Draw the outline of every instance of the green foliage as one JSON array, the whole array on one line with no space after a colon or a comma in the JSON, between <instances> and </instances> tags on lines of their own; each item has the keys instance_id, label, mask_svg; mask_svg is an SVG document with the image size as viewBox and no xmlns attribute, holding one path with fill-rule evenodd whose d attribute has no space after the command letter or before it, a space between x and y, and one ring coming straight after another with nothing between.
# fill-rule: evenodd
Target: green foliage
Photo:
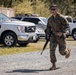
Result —
<instances>
[{"instance_id":1,"label":"green foliage","mask_svg":"<svg viewBox=\"0 0 76 75\"><path fill-rule=\"evenodd\" d=\"M32 13L37 14L41 16L45 16L46 17L50 15L48 14L50 14L48 9L45 5L44 2L38 1L37 3L33 2L31 2L27 0L26 1L24 0L23 2L14 7L14 9L16 12L16 14L25 14L29 13L34 14Z\"/></svg>"},{"instance_id":2,"label":"green foliage","mask_svg":"<svg viewBox=\"0 0 76 75\"><path fill-rule=\"evenodd\" d=\"M27 0L25 1L24 1L16 6L15 5L14 9L17 15L18 14L22 14L29 13L33 13L33 9L31 5L31 2L28 2Z\"/></svg>"},{"instance_id":3,"label":"green foliage","mask_svg":"<svg viewBox=\"0 0 76 75\"><path fill-rule=\"evenodd\" d=\"M45 16L45 17L49 16L50 13L48 9L44 3L44 2L39 1L35 4L37 5L33 5L33 12L40 15L41 16Z\"/></svg>"},{"instance_id":4,"label":"green foliage","mask_svg":"<svg viewBox=\"0 0 76 75\"><path fill-rule=\"evenodd\" d=\"M49 11L49 7L52 3L56 3L58 5L59 9L60 12L65 15L70 15L74 17L76 17L76 0L0 0L0 6L5 7L10 7L14 8L14 9L16 13L16 14L20 14L33 13L40 14L38 15L48 17L50 13Z\"/></svg>"}]
</instances>

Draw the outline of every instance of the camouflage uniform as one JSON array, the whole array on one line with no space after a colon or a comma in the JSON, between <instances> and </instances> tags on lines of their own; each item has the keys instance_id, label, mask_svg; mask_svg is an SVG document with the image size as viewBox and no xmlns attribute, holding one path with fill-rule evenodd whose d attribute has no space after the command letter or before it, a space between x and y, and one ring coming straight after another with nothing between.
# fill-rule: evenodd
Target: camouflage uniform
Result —
<instances>
[{"instance_id":1,"label":"camouflage uniform","mask_svg":"<svg viewBox=\"0 0 76 75\"><path fill-rule=\"evenodd\" d=\"M60 54L63 55L65 55L66 51L65 53L66 49L66 37L65 33L67 28L69 28L69 25L66 19L64 19L62 15L58 13L56 16L56 17L51 16L48 20L47 29L48 35L52 30L52 34L50 38L50 58L52 63L55 63L57 60L55 55L55 51L58 44ZM57 32L62 32L62 36L61 37L57 36Z\"/></svg>"}]
</instances>

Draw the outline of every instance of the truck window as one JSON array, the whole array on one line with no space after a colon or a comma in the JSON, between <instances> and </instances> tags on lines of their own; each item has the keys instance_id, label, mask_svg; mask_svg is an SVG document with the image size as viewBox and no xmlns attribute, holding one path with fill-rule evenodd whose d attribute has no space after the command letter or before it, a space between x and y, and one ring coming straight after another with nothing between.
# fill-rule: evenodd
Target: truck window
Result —
<instances>
[{"instance_id":1,"label":"truck window","mask_svg":"<svg viewBox=\"0 0 76 75\"><path fill-rule=\"evenodd\" d=\"M29 22L29 18L25 18L21 21L25 21Z\"/></svg>"},{"instance_id":2,"label":"truck window","mask_svg":"<svg viewBox=\"0 0 76 75\"><path fill-rule=\"evenodd\" d=\"M37 24L38 24L38 23L40 20L36 18L24 18L23 21L26 21L31 22Z\"/></svg>"},{"instance_id":3,"label":"truck window","mask_svg":"<svg viewBox=\"0 0 76 75\"><path fill-rule=\"evenodd\" d=\"M21 20L22 17L11 17L15 19Z\"/></svg>"},{"instance_id":4,"label":"truck window","mask_svg":"<svg viewBox=\"0 0 76 75\"><path fill-rule=\"evenodd\" d=\"M5 15L0 13L0 21L10 21L10 19Z\"/></svg>"}]
</instances>

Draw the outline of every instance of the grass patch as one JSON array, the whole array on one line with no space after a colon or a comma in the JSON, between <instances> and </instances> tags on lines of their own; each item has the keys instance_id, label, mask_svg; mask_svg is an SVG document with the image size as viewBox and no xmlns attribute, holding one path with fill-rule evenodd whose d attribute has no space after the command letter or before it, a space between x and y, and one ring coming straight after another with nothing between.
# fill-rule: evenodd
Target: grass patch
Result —
<instances>
[{"instance_id":1,"label":"grass patch","mask_svg":"<svg viewBox=\"0 0 76 75\"><path fill-rule=\"evenodd\" d=\"M10 48L6 47L0 47L0 57L2 55L15 54L28 52L37 51L42 50L43 46L45 42L40 42L40 41L37 43L30 43L28 46L24 47L17 46L15 47L8 47ZM49 45L46 47L49 48Z\"/></svg>"},{"instance_id":2,"label":"grass patch","mask_svg":"<svg viewBox=\"0 0 76 75\"><path fill-rule=\"evenodd\" d=\"M14 47L8 47L10 48L6 47L0 46L0 56L3 55L14 54L23 53L35 51L41 51L45 43L45 40L44 39L40 39L40 41L36 43L31 43L26 47L22 47L18 46ZM67 40L66 44L67 42L67 47L76 46L76 41L71 38L67 38L66 40ZM47 49L49 49L49 43L46 48Z\"/></svg>"}]
</instances>

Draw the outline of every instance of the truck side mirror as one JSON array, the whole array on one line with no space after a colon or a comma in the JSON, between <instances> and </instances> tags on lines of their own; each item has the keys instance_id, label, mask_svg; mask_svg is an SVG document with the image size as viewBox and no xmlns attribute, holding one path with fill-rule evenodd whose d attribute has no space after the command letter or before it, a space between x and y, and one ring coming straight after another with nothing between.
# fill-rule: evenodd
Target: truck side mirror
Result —
<instances>
[{"instance_id":1,"label":"truck side mirror","mask_svg":"<svg viewBox=\"0 0 76 75\"><path fill-rule=\"evenodd\" d=\"M39 21L38 24L42 25L42 23L43 22Z\"/></svg>"}]
</instances>

